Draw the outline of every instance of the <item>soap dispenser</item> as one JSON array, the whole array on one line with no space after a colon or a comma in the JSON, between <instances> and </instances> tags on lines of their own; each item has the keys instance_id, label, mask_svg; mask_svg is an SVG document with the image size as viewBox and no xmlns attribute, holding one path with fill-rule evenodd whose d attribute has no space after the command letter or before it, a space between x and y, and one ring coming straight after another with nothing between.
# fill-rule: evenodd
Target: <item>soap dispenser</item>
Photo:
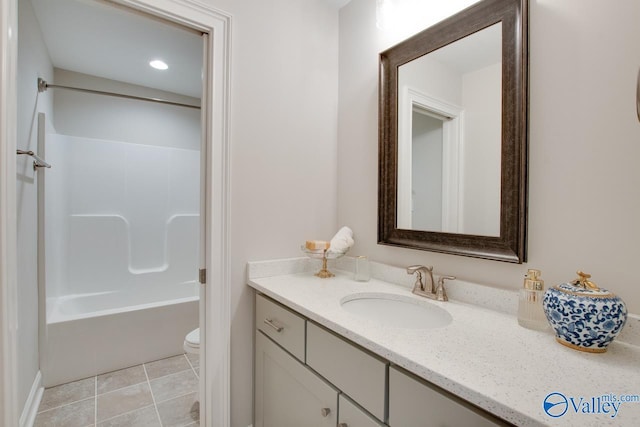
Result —
<instances>
[{"instance_id":1,"label":"soap dispenser","mask_svg":"<svg viewBox=\"0 0 640 427\"><path fill-rule=\"evenodd\" d=\"M540 270L529 269L525 278L523 287L520 291L518 313L518 323L522 326L527 328L541 331L547 329L549 325L543 309L544 287L544 282L540 277Z\"/></svg>"}]
</instances>

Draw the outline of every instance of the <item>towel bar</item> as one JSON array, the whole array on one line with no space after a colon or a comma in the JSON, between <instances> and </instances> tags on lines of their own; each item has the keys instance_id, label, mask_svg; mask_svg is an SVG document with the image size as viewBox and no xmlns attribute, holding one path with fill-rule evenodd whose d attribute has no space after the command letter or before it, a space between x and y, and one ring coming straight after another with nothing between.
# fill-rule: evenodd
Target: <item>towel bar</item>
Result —
<instances>
[{"instance_id":1,"label":"towel bar","mask_svg":"<svg viewBox=\"0 0 640 427\"><path fill-rule=\"evenodd\" d=\"M26 155L30 156L34 158L33 167L34 170L38 170L36 169L42 167L48 168L52 168L50 167L52 166L43 159L36 155L33 151L28 150L30 151L20 150L18 148L17 153L19 155Z\"/></svg>"}]
</instances>

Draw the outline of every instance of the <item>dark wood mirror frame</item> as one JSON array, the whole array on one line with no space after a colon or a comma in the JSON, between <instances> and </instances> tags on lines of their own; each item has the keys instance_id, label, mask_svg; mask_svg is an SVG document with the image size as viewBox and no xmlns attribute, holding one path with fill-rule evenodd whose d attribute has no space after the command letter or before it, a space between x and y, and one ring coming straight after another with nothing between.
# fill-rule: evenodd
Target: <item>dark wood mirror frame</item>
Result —
<instances>
[{"instance_id":1,"label":"dark wood mirror frame","mask_svg":"<svg viewBox=\"0 0 640 427\"><path fill-rule=\"evenodd\" d=\"M516 263L526 262L527 194L528 108L528 0L484 0L386 50L380 54L379 86L379 174L378 243L383 244ZM502 89L500 231L500 237L397 229L398 107L398 68L406 63L499 22L502 22Z\"/></svg>"}]
</instances>

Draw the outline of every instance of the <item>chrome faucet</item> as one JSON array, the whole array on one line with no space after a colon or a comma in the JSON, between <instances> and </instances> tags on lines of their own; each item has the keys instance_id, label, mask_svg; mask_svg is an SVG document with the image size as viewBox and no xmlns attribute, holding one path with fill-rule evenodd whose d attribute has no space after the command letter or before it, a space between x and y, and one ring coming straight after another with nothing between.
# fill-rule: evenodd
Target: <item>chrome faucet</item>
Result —
<instances>
[{"instance_id":1,"label":"chrome faucet","mask_svg":"<svg viewBox=\"0 0 640 427\"><path fill-rule=\"evenodd\" d=\"M435 291L433 275L433 267L431 266L428 267L420 265L415 265L407 267L407 274L412 274L417 273L417 277L412 292L417 295L426 296L432 298L428 295L435 295ZM428 279L428 285L423 280L423 276L426 276Z\"/></svg>"},{"instance_id":2,"label":"chrome faucet","mask_svg":"<svg viewBox=\"0 0 640 427\"><path fill-rule=\"evenodd\" d=\"M439 301L447 301L448 299L444 285L444 280L454 280L455 276L441 276L436 287L433 276L433 266L428 267L420 265L414 265L407 267L407 274L412 274L417 273L417 277L412 292L414 294ZM423 278L426 278L427 283L423 282Z\"/></svg>"}]
</instances>

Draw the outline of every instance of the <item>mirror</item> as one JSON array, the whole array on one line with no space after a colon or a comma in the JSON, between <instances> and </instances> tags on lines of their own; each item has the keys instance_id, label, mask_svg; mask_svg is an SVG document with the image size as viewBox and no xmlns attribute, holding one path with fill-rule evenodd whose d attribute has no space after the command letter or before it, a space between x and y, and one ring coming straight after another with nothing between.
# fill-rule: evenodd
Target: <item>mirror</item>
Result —
<instances>
[{"instance_id":1,"label":"mirror","mask_svg":"<svg viewBox=\"0 0 640 427\"><path fill-rule=\"evenodd\" d=\"M527 0L483 0L380 54L379 166L379 220L378 243L518 263L526 259L526 175L528 99L527 8Z\"/></svg>"},{"instance_id":2,"label":"mirror","mask_svg":"<svg viewBox=\"0 0 640 427\"><path fill-rule=\"evenodd\" d=\"M500 234L500 162L501 90L502 62L501 51L502 25L497 23L400 66L398 72L398 169L397 220L398 228L416 230L495 236Z\"/></svg>"}]
</instances>

